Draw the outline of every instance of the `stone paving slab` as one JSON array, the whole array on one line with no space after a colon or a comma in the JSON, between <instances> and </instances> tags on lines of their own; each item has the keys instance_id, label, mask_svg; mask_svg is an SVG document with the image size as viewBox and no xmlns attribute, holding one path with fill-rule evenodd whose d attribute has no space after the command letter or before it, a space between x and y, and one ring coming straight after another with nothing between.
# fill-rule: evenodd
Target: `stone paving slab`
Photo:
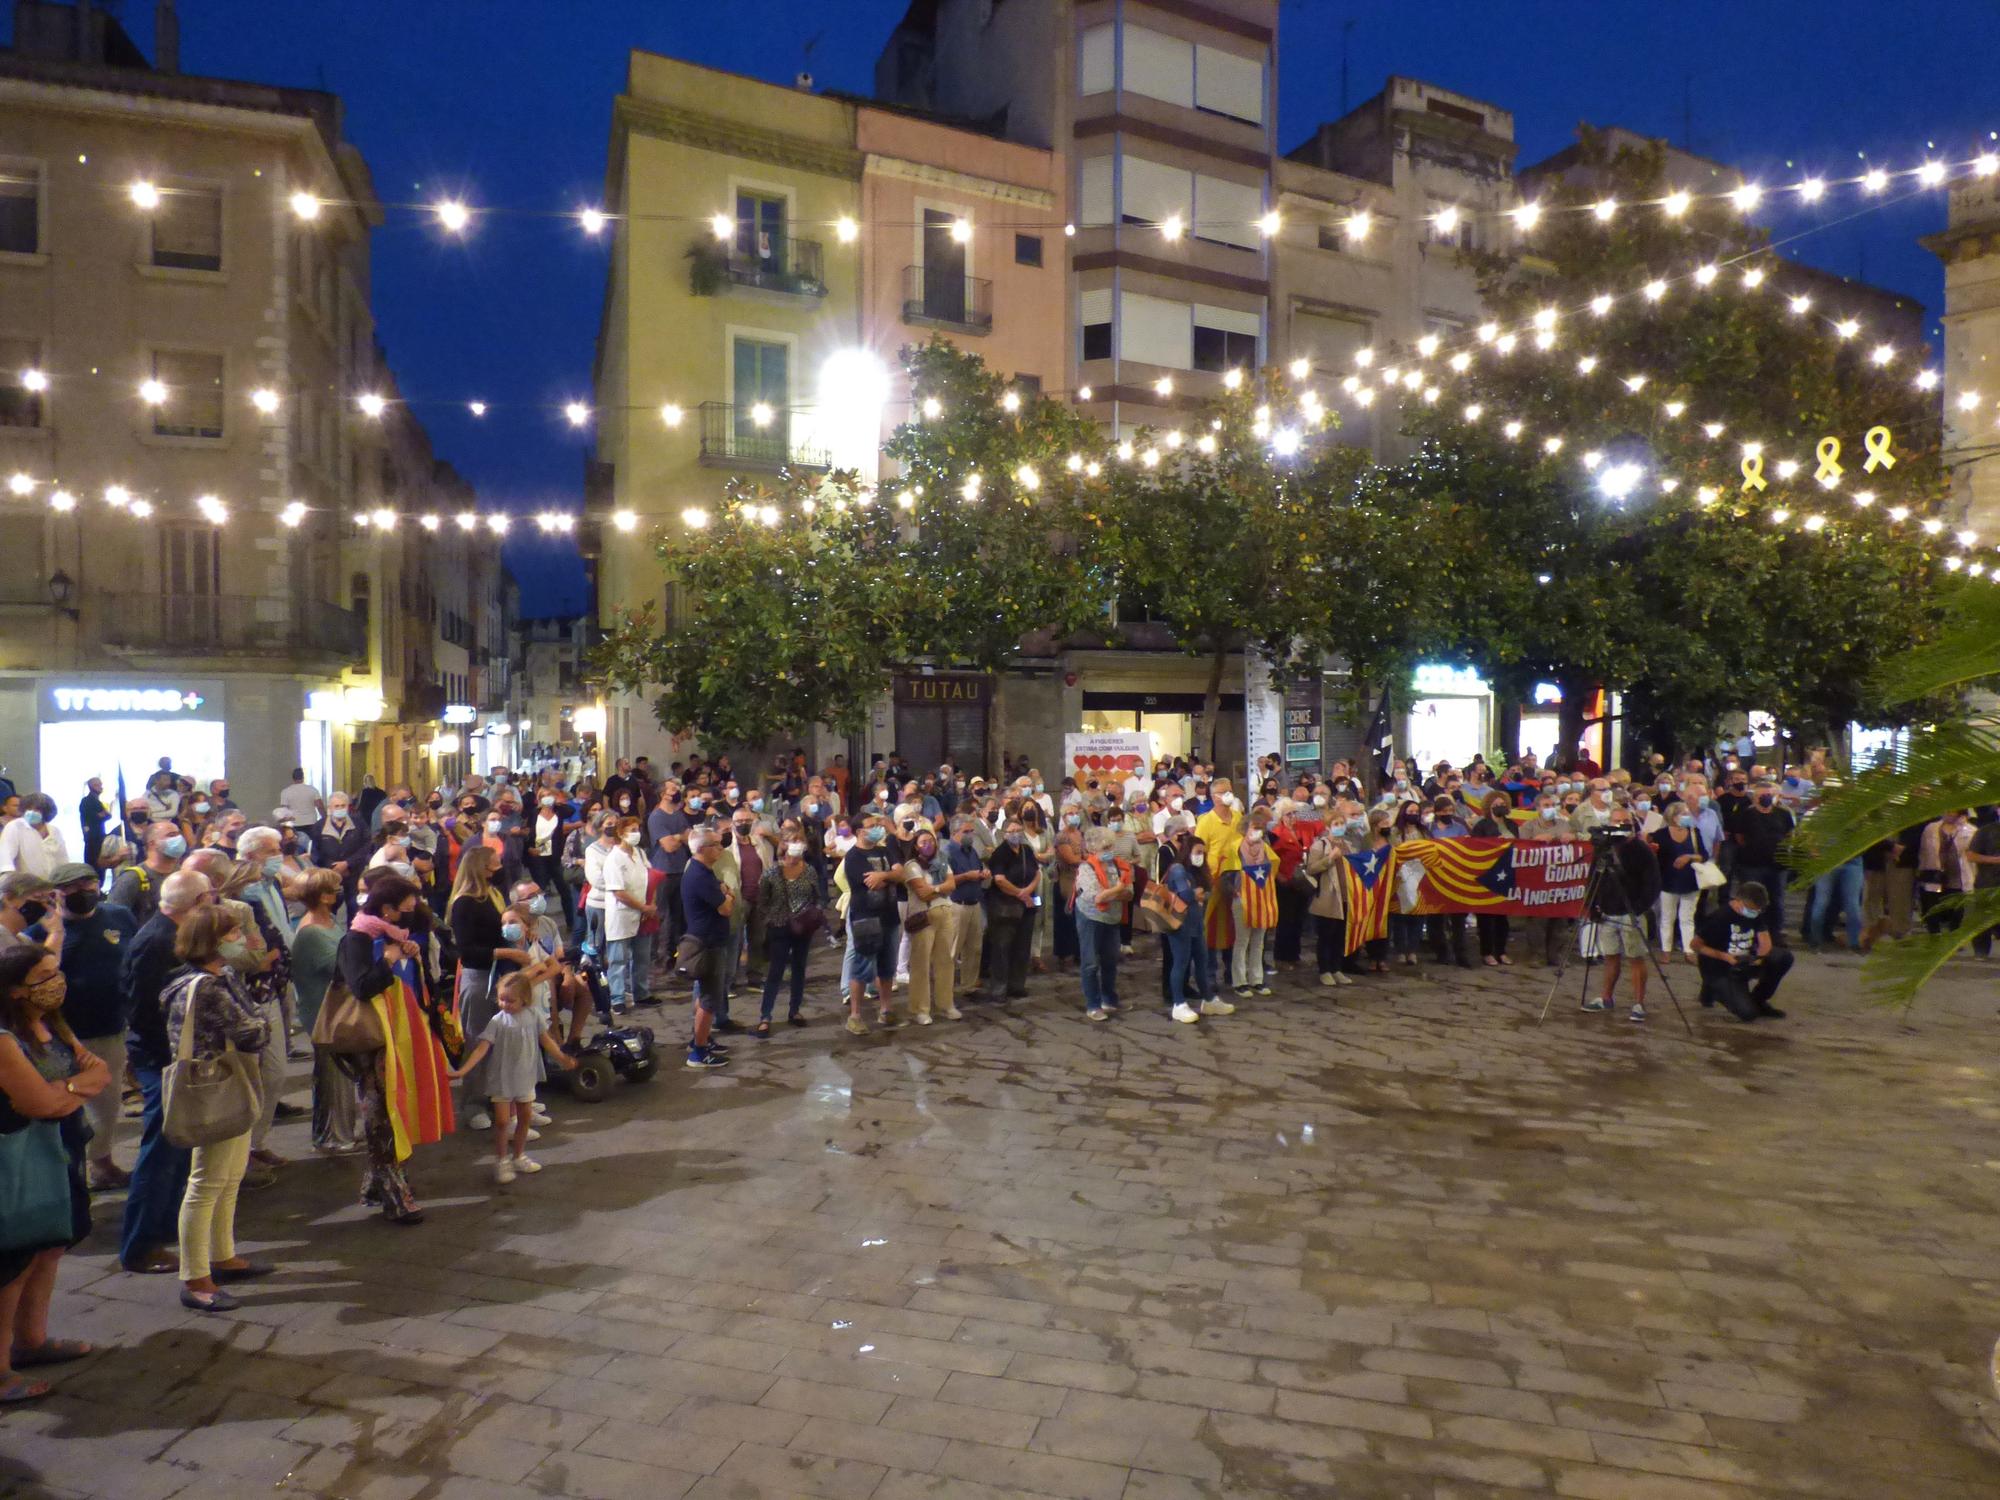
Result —
<instances>
[{"instance_id":1,"label":"stone paving slab","mask_svg":"<svg viewBox=\"0 0 2000 1500\"><path fill-rule=\"evenodd\" d=\"M119 1273L111 1256L117 1196L99 1200L100 1229L63 1264L56 1327L109 1347L58 1375L51 1400L0 1414L0 1495L138 1500L246 1495L411 1500L829 1497L833 1500L1205 1500L1273 1496L1703 1500L1858 1497L1988 1500L2000 1492L2000 1419L1991 1360L2000 1324L2000 1098L1994 1080L1999 967L1956 963L1908 1021L1865 1005L1851 961L1803 957L1782 998L1792 1018L1758 1028L1656 1002L1648 1027L1576 1012L1573 973L1544 1026L1545 973L1428 970L1333 991L1281 974L1275 996L1189 1028L1164 1018L1151 957L1126 966L1127 1015L1087 1027L1072 977L1037 978L1025 1004L861 1040L838 1031L821 954L813 1026L760 1043L743 1036L724 1074L663 1073L592 1108L553 1095L541 1174L497 1190L470 1138L421 1152L413 1167L430 1223L399 1231L352 1206L353 1163L302 1160L240 1205L239 1238L283 1268L226 1318L184 1312L171 1283ZM275 1145L304 1156L303 1130L288 1126Z\"/></svg>"}]
</instances>

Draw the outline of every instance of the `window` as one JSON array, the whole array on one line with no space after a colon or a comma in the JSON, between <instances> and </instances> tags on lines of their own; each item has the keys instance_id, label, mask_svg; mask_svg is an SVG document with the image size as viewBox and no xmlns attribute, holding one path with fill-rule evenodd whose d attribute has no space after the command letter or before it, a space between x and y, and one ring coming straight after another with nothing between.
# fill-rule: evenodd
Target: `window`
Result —
<instances>
[{"instance_id":1,"label":"window","mask_svg":"<svg viewBox=\"0 0 2000 1500\"><path fill-rule=\"evenodd\" d=\"M0 253L33 255L39 252L41 169L36 163L13 159L0 159Z\"/></svg>"},{"instance_id":2,"label":"window","mask_svg":"<svg viewBox=\"0 0 2000 1500\"><path fill-rule=\"evenodd\" d=\"M1184 169L1168 166L1126 153L1121 162L1122 179L1120 211L1123 222L1152 225L1163 223L1170 217L1178 215L1185 225L1192 217L1193 174Z\"/></svg>"},{"instance_id":3,"label":"window","mask_svg":"<svg viewBox=\"0 0 2000 1500\"><path fill-rule=\"evenodd\" d=\"M784 241L788 205L784 199L740 190L736 200L736 230L735 253L738 258L757 261L766 270L782 270L785 264Z\"/></svg>"},{"instance_id":4,"label":"window","mask_svg":"<svg viewBox=\"0 0 2000 1500\"><path fill-rule=\"evenodd\" d=\"M1187 41L1135 25L1124 27L1123 89L1171 104L1190 108L1195 102L1194 48Z\"/></svg>"},{"instance_id":5,"label":"window","mask_svg":"<svg viewBox=\"0 0 2000 1500\"><path fill-rule=\"evenodd\" d=\"M1081 227L1105 227L1114 221L1113 193L1114 161L1109 154L1085 158L1080 165L1079 192Z\"/></svg>"},{"instance_id":6,"label":"window","mask_svg":"<svg viewBox=\"0 0 2000 1500\"><path fill-rule=\"evenodd\" d=\"M1362 315L1331 309L1293 307L1290 330L1291 354L1309 358L1316 371L1342 377L1355 370L1354 353L1373 343L1373 323ZM1349 404L1344 407L1337 440L1347 445L1372 450L1375 441L1374 410Z\"/></svg>"},{"instance_id":7,"label":"window","mask_svg":"<svg viewBox=\"0 0 2000 1500\"><path fill-rule=\"evenodd\" d=\"M1136 293L1123 293L1119 305L1119 334L1121 358L1173 369L1189 369L1192 364L1190 307L1187 303Z\"/></svg>"},{"instance_id":8,"label":"window","mask_svg":"<svg viewBox=\"0 0 2000 1500\"><path fill-rule=\"evenodd\" d=\"M1442 244L1462 249L1476 248L1474 235L1477 215L1463 210L1460 206L1440 199L1429 199L1423 227L1423 237L1426 243ZM1439 226L1438 217L1447 207L1457 211L1448 230Z\"/></svg>"},{"instance_id":9,"label":"window","mask_svg":"<svg viewBox=\"0 0 2000 1500\"><path fill-rule=\"evenodd\" d=\"M165 191L150 220L152 242L151 263L157 267L214 272L222 269L222 237L223 203L220 187L180 186Z\"/></svg>"},{"instance_id":10,"label":"window","mask_svg":"<svg viewBox=\"0 0 2000 1500\"><path fill-rule=\"evenodd\" d=\"M1092 289L1083 292L1080 299L1079 320L1082 330L1081 358L1086 361L1112 358L1113 348L1112 323L1112 292L1108 289Z\"/></svg>"},{"instance_id":11,"label":"window","mask_svg":"<svg viewBox=\"0 0 2000 1500\"><path fill-rule=\"evenodd\" d=\"M1018 233L1015 236L1015 259L1017 264L1033 267L1041 267L1043 263L1043 242L1041 236Z\"/></svg>"},{"instance_id":12,"label":"window","mask_svg":"<svg viewBox=\"0 0 2000 1500\"><path fill-rule=\"evenodd\" d=\"M769 455L781 460L789 456L789 345L740 337L733 341L733 417L737 456ZM771 419L761 425L755 420L754 409L761 404L771 409Z\"/></svg>"},{"instance_id":13,"label":"window","mask_svg":"<svg viewBox=\"0 0 2000 1500\"><path fill-rule=\"evenodd\" d=\"M1106 24L1092 27L1084 31L1079 49L1079 93L1085 97L1111 91L1115 84L1115 43L1113 26Z\"/></svg>"},{"instance_id":14,"label":"window","mask_svg":"<svg viewBox=\"0 0 2000 1500\"><path fill-rule=\"evenodd\" d=\"M30 339L0 336L0 427L37 428L43 424L43 395L29 390L23 380L27 371L40 368L39 344Z\"/></svg>"},{"instance_id":15,"label":"window","mask_svg":"<svg viewBox=\"0 0 2000 1500\"><path fill-rule=\"evenodd\" d=\"M1253 250L1261 247L1261 234L1258 223L1264 211L1263 186L1197 174L1195 181L1195 234L1203 240Z\"/></svg>"},{"instance_id":16,"label":"window","mask_svg":"<svg viewBox=\"0 0 2000 1500\"><path fill-rule=\"evenodd\" d=\"M224 436L224 356L186 351L155 351L152 357L152 373L167 389L167 400L154 408L153 429L156 435L218 439Z\"/></svg>"},{"instance_id":17,"label":"window","mask_svg":"<svg viewBox=\"0 0 2000 1500\"><path fill-rule=\"evenodd\" d=\"M1192 368L1208 371L1220 371L1232 368L1254 369L1259 361L1258 352L1261 318L1257 313L1197 304L1192 308Z\"/></svg>"},{"instance_id":18,"label":"window","mask_svg":"<svg viewBox=\"0 0 2000 1500\"><path fill-rule=\"evenodd\" d=\"M1043 388L1041 377L1035 374L1016 372L1012 382L1013 389L1023 398L1024 402L1032 402L1040 398Z\"/></svg>"},{"instance_id":19,"label":"window","mask_svg":"<svg viewBox=\"0 0 2000 1500\"><path fill-rule=\"evenodd\" d=\"M1206 45L1196 47L1195 108L1257 125L1263 124L1263 64L1258 60Z\"/></svg>"}]
</instances>

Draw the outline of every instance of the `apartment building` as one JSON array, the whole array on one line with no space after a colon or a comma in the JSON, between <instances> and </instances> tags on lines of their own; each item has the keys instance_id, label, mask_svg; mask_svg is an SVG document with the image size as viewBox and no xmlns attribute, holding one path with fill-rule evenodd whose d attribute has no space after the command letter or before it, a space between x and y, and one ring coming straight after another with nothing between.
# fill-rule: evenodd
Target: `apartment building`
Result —
<instances>
[{"instance_id":1,"label":"apartment building","mask_svg":"<svg viewBox=\"0 0 2000 1500\"><path fill-rule=\"evenodd\" d=\"M595 357L597 427L585 548L595 576L601 621L650 602L666 614L695 602L669 600L646 535L720 502L730 481L850 467L877 478L880 442L911 413L898 352L936 336L972 349L1026 390L1058 387L1067 376L1059 154L923 113L709 69L636 51L614 110L605 201L620 219ZM611 754L677 759L687 747L655 723L645 696L615 694L604 707ZM984 741L987 720L969 729L962 713L951 732ZM946 732L928 719L914 733ZM896 711L883 706L884 738ZM849 747L827 741L815 755Z\"/></svg>"},{"instance_id":2,"label":"apartment building","mask_svg":"<svg viewBox=\"0 0 2000 1500\"><path fill-rule=\"evenodd\" d=\"M518 750L522 767L559 766L567 778L581 773L587 752L585 733L593 719L586 713L579 724L578 711L593 705L595 694L586 681L586 653L596 634L593 621L583 616L520 619L515 625L515 683L521 710Z\"/></svg>"},{"instance_id":3,"label":"apartment building","mask_svg":"<svg viewBox=\"0 0 2000 1500\"><path fill-rule=\"evenodd\" d=\"M2000 532L2000 402L2000 177L1964 179L1950 187L1947 229L1922 241L1945 264L1944 375L1945 452L1953 471L1955 497L1962 508L1964 524L1985 537Z\"/></svg>"}]
</instances>

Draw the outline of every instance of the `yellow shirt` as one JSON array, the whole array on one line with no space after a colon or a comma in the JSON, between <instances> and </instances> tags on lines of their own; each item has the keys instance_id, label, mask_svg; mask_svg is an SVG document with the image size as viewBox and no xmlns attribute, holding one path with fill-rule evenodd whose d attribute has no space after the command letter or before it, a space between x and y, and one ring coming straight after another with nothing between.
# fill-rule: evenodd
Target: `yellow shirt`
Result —
<instances>
[{"instance_id":1,"label":"yellow shirt","mask_svg":"<svg viewBox=\"0 0 2000 1500\"><path fill-rule=\"evenodd\" d=\"M1209 869L1216 875L1242 868L1239 854L1244 825L1241 815L1232 811L1227 819L1213 809L1196 820L1194 834L1205 846Z\"/></svg>"}]
</instances>

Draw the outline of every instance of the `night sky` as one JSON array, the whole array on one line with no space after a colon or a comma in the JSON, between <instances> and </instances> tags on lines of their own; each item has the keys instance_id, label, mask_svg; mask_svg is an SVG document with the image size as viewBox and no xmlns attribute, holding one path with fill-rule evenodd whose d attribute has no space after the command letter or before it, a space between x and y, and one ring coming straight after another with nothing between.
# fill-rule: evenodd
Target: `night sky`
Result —
<instances>
[{"instance_id":1,"label":"night sky","mask_svg":"<svg viewBox=\"0 0 2000 1500\"><path fill-rule=\"evenodd\" d=\"M1991 69L2000 52L2000 4L1993 0L1594 0L1432 0L1426 4L1284 0L1280 33L1280 149L1295 147L1318 121L1339 115L1344 30L1354 104L1374 95L1390 72L1413 76L1511 109L1525 166L1566 145L1579 122L1623 124L1741 167L1765 185L1858 173L1868 163L1915 166L1933 141L1941 156L1963 161L2000 121ZM453 192L477 206L565 211L600 201L611 100L622 85L627 49L644 48L784 83L805 66L822 86L867 93L876 55L906 0L341 0L180 0L184 71L331 89L345 98L348 134L365 153L384 202L409 204ZM480 488L482 502L522 509L579 505L586 438L567 429L560 404L587 397L606 255L562 218L489 219L463 244L445 239L413 213L395 210L375 239L375 314L392 366L444 456ZM1806 235L1787 251L1842 275L1860 275L1923 301L1934 349L1943 289L1940 267L1914 240L1944 224L1941 193ZM581 568L517 543L512 555L528 615L572 613L585 607ZM1774 223L1786 236L1851 213L1860 200L1847 192ZM127 28L150 53L153 4L125 0ZM472 419L463 403L475 397L493 404L485 420ZM11 6L0 0L0 35L11 34Z\"/></svg>"}]
</instances>

